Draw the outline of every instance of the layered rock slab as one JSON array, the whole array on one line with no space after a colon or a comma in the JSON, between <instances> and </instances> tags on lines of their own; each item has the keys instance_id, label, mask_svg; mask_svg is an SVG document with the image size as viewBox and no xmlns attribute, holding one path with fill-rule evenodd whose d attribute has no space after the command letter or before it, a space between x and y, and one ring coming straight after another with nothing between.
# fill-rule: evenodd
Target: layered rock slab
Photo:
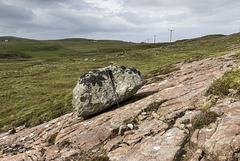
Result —
<instances>
[{"instance_id":1,"label":"layered rock slab","mask_svg":"<svg viewBox=\"0 0 240 161\"><path fill-rule=\"evenodd\" d=\"M128 146L123 146L109 153L109 157L113 160L118 160L118 161L122 160L129 161L142 161L146 160L153 161L171 161L177 159L181 153L181 150L182 146L186 140L188 135L186 132L177 128L173 128L165 132L161 132L157 133L154 136L150 135L142 136L142 138L141 143L135 145L130 147ZM131 137L125 139L125 141L130 141Z\"/></svg>"},{"instance_id":2,"label":"layered rock slab","mask_svg":"<svg viewBox=\"0 0 240 161\"><path fill-rule=\"evenodd\" d=\"M141 88L144 83L144 80L140 72L136 69L131 67L121 66L110 66L105 68L101 68L87 73L81 76L80 77L73 91L73 102L72 100L73 108L76 110L79 117L85 118L88 116L94 115L115 104L118 104L134 95L137 91L137 90Z\"/></svg>"},{"instance_id":3,"label":"layered rock slab","mask_svg":"<svg viewBox=\"0 0 240 161\"><path fill-rule=\"evenodd\" d=\"M0 160L64 160L83 160L91 158L104 151L111 161L116 160L120 160L129 158L137 160L180 160L184 145L190 134L187 128L190 128L191 119L201 112L197 103L214 80L220 77L227 71L231 70L232 65L240 65L231 60L226 61L222 61L223 59L214 58L186 64L181 64L181 70L175 72L164 76L164 80L160 82L152 83L141 88L134 97L137 98L143 94L149 93L152 94L126 103L109 111L80 122L76 114L70 113L38 126L31 128L20 127L16 129L16 133L11 135L8 132L0 134ZM237 121L238 111L238 105L232 101L222 102L218 102L217 105L211 108L220 115L225 124L212 124L205 129L207 135L203 135L204 128L199 136L199 129L194 132L193 138L197 138L196 147L200 152L196 152L197 156L192 158L213 157L215 152L220 152L217 147L207 148L205 143L212 137L213 141L219 139L228 137L224 134L230 129L232 142L225 142L223 147L231 147L235 150L229 151L231 154L222 153L221 157L226 157L226 159L237 158L239 154L238 135L237 135L239 128ZM122 135L118 135L119 127L127 124L125 120L132 120L132 118L138 118L136 126L133 121L134 129L126 132ZM154 102L160 102L158 107L149 112L144 111ZM56 138L52 144L49 143L49 139L56 134ZM228 58L231 54L224 56ZM237 120L232 122L231 118ZM216 123L221 123L219 119ZM218 130L218 127L223 127Z\"/></svg>"},{"instance_id":4,"label":"layered rock slab","mask_svg":"<svg viewBox=\"0 0 240 161\"><path fill-rule=\"evenodd\" d=\"M205 128L198 130L196 130L191 138L191 142L195 144L198 147L204 150L204 151L207 155L211 156L211 159L222 161L230 161L240 159L240 101L238 101L234 103L230 103L228 102L232 99L225 99L212 108L211 110L215 112L224 111L224 113L216 122Z\"/></svg>"}]
</instances>

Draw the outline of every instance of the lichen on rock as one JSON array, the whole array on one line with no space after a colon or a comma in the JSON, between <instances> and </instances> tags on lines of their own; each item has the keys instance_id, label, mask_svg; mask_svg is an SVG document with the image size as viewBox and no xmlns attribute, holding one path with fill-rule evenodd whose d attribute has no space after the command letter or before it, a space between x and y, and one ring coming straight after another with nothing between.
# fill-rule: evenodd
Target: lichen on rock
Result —
<instances>
[{"instance_id":1,"label":"lichen on rock","mask_svg":"<svg viewBox=\"0 0 240 161\"><path fill-rule=\"evenodd\" d=\"M77 113L79 117L85 118L92 115L96 114L111 106L127 99L134 95L137 91L137 90L141 88L144 83L144 80L140 72L136 69L131 67L121 66L108 66L110 67L103 68L88 72L83 75L79 77L77 84L73 91L73 99L72 104Z\"/></svg>"}]
</instances>

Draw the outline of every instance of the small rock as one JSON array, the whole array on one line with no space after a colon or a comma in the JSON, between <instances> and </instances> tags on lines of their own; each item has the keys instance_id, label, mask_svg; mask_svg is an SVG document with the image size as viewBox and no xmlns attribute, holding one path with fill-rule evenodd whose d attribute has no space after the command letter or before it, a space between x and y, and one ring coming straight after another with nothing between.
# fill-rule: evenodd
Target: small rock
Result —
<instances>
[{"instance_id":1,"label":"small rock","mask_svg":"<svg viewBox=\"0 0 240 161\"><path fill-rule=\"evenodd\" d=\"M159 115L158 114L154 112L153 114L152 114L154 118L159 118Z\"/></svg>"},{"instance_id":2,"label":"small rock","mask_svg":"<svg viewBox=\"0 0 240 161\"><path fill-rule=\"evenodd\" d=\"M147 113L145 112L140 113L143 115L147 115Z\"/></svg>"},{"instance_id":3,"label":"small rock","mask_svg":"<svg viewBox=\"0 0 240 161\"><path fill-rule=\"evenodd\" d=\"M128 124L127 126L128 126L132 131L134 127L133 124Z\"/></svg>"},{"instance_id":4,"label":"small rock","mask_svg":"<svg viewBox=\"0 0 240 161\"><path fill-rule=\"evenodd\" d=\"M161 121L165 121L166 120L164 116L163 116L159 118Z\"/></svg>"},{"instance_id":5,"label":"small rock","mask_svg":"<svg viewBox=\"0 0 240 161\"><path fill-rule=\"evenodd\" d=\"M188 124L185 126L189 129L193 128L192 127L192 124Z\"/></svg>"},{"instance_id":6,"label":"small rock","mask_svg":"<svg viewBox=\"0 0 240 161\"><path fill-rule=\"evenodd\" d=\"M124 135L124 132L130 130L130 128L129 127L125 125L121 125L119 128L119 130L118 135L122 135L120 136Z\"/></svg>"},{"instance_id":7,"label":"small rock","mask_svg":"<svg viewBox=\"0 0 240 161\"><path fill-rule=\"evenodd\" d=\"M161 147L160 146L156 146L152 149L156 151L157 151L161 149Z\"/></svg>"},{"instance_id":8,"label":"small rock","mask_svg":"<svg viewBox=\"0 0 240 161\"><path fill-rule=\"evenodd\" d=\"M20 149L19 152L22 153L26 150L24 149Z\"/></svg>"},{"instance_id":9,"label":"small rock","mask_svg":"<svg viewBox=\"0 0 240 161\"><path fill-rule=\"evenodd\" d=\"M229 88L229 92L234 95L237 94L238 90L230 89Z\"/></svg>"},{"instance_id":10,"label":"small rock","mask_svg":"<svg viewBox=\"0 0 240 161\"><path fill-rule=\"evenodd\" d=\"M93 149L92 152L95 153L99 150L97 149Z\"/></svg>"},{"instance_id":11,"label":"small rock","mask_svg":"<svg viewBox=\"0 0 240 161\"><path fill-rule=\"evenodd\" d=\"M17 147L17 144L12 144L13 149L14 148Z\"/></svg>"},{"instance_id":12,"label":"small rock","mask_svg":"<svg viewBox=\"0 0 240 161\"><path fill-rule=\"evenodd\" d=\"M213 97L213 98L218 100L220 97L216 95Z\"/></svg>"},{"instance_id":13,"label":"small rock","mask_svg":"<svg viewBox=\"0 0 240 161\"><path fill-rule=\"evenodd\" d=\"M183 124L179 124L178 128L183 129L181 130L185 129L185 125Z\"/></svg>"},{"instance_id":14,"label":"small rock","mask_svg":"<svg viewBox=\"0 0 240 161\"><path fill-rule=\"evenodd\" d=\"M49 124L44 127L47 128L51 126L51 124Z\"/></svg>"},{"instance_id":15,"label":"small rock","mask_svg":"<svg viewBox=\"0 0 240 161\"><path fill-rule=\"evenodd\" d=\"M148 116L139 115L138 118L141 122L142 121L146 119L147 117Z\"/></svg>"}]
</instances>

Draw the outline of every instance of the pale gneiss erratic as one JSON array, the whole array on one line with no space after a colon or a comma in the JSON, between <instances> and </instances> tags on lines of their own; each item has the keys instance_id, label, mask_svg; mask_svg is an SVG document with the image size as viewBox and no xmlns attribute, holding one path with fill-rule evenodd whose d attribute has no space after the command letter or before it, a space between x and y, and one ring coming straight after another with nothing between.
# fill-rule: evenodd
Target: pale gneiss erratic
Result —
<instances>
[{"instance_id":1,"label":"pale gneiss erratic","mask_svg":"<svg viewBox=\"0 0 240 161\"><path fill-rule=\"evenodd\" d=\"M141 88L144 83L144 80L140 72L136 69L131 67L121 66L108 66L110 67L102 68L86 73L79 77L77 84L73 91L73 102L72 100L73 107L76 111L79 117L85 118L92 115L96 114L107 108L111 106L119 103L129 98L135 94L137 90Z\"/></svg>"}]
</instances>

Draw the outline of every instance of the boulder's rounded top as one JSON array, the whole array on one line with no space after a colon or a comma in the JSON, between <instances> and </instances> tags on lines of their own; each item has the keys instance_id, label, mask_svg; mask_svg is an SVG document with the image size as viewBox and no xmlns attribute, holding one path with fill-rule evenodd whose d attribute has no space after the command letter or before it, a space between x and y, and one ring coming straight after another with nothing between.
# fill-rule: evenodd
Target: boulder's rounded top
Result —
<instances>
[{"instance_id":1,"label":"boulder's rounded top","mask_svg":"<svg viewBox=\"0 0 240 161\"><path fill-rule=\"evenodd\" d=\"M78 80L79 82L79 84L90 85L90 84L94 86L97 84L97 85L102 86L102 81L105 81L108 77L113 78L113 75L116 73L122 72L122 73L126 72L131 75L132 74L136 74L140 76L143 79L140 71L132 67L122 66L107 66L109 67L101 68L100 68L96 70L90 71L80 76Z\"/></svg>"}]
</instances>

